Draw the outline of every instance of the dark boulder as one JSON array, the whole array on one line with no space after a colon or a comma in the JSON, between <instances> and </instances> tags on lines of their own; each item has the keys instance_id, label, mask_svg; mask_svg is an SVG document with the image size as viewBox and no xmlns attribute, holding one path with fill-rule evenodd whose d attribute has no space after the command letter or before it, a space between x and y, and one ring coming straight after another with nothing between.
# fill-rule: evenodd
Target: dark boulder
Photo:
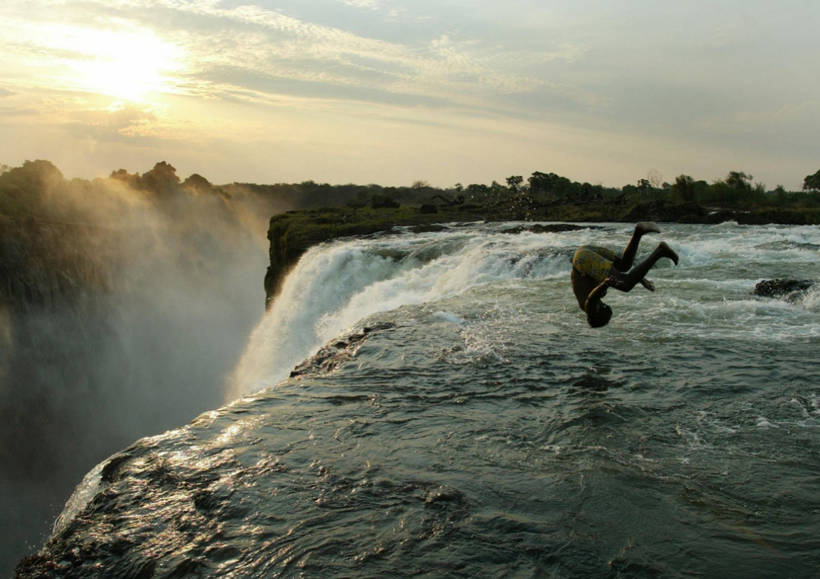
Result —
<instances>
[{"instance_id":1,"label":"dark boulder","mask_svg":"<svg viewBox=\"0 0 820 579\"><path fill-rule=\"evenodd\" d=\"M797 298L813 286L815 282L810 280L780 279L775 279L771 280L763 280L756 284L754 291L754 295L776 298L784 298L788 300L792 300Z\"/></svg>"}]
</instances>

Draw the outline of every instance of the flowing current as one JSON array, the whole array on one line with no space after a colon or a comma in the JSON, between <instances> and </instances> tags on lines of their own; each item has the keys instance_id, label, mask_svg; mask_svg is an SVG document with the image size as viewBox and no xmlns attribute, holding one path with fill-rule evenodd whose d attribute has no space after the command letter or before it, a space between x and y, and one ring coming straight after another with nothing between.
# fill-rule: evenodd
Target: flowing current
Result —
<instances>
[{"instance_id":1,"label":"flowing current","mask_svg":"<svg viewBox=\"0 0 820 579\"><path fill-rule=\"evenodd\" d=\"M401 233L335 242L311 248L286 278L281 294L255 330L227 388L236 401L181 428L140 441L91 470L68 502L47 545L29 569L89 576L541 576L768 576L813 577L820 565L820 290L775 299L753 296L756 281L781 277L820 280L820 230L816 227L714 225L661 225L662 234L644 236L638 260L663 239L681 255L678 267L663 259L649 275L658 291L608 292L614 315L606 329L589 329L569 286L570 258L578 245L589 243L623 249L632 226L610 223L575 231L533 233L510 224L449 226L435 233Z\"/></svg>"}]
</instances>

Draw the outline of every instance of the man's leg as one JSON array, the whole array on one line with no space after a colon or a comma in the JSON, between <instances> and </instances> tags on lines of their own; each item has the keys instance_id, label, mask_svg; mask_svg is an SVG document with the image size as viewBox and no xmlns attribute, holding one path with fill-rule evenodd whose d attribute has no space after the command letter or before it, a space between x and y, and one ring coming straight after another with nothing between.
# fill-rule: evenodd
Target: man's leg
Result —
<instances>
[{"instance_id":1,"label":"man's leg","mask_svg":"<svg viewBox=\"0 0 820 579\"><path fill-rule=\"evenodd\" d=\"M612 277L615 278L615 283L611 286L616 289L627 292L631 290L637 283L639 283L660 258L665 257L671 259L677 266L679 258L677 254L663 241L656 248L651 255L628 272L615 272Z\"/></svg>"},{"instance_id":2,"label":"man's leg","mask_svg":"<svg viewBox=\"0 0 820 579\"><path fill-rule=\"evenodd\" d=\"M660 232L659 228L652 222L641 222L636 225L632 236L621 257L614 262L614 266L618 271L625 272L629 270L632 266L636 255L641 238L644 234L652 232L656 233Z\"/></svg>"}]
</instances>

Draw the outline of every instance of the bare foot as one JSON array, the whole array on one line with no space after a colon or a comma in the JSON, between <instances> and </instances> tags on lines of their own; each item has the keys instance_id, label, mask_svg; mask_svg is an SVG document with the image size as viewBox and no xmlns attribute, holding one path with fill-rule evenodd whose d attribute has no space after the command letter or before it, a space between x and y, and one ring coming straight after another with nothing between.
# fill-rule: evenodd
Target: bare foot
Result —
<instances>
[{"instance_id":1,"label":"bare foot","mask_svg":"<svg viewBox=\"0 0 820 579\"><path fill-rule=\"evenodd\" d=\"M662 255L670 259L677 265L679 261L679 255L667 245L666 242L661 242L658 247L663 251Z\"/></svg>"},{"instance_id":2,"label":"bare foot","mask_svg":"<svg viewBox=\"0 0 820 579\"><path fill-rule=\"evenodd\" d=\"M650 291L655 291L655 287L653 283L649 280L645 278L644 278L640 280L640 282L643 286L645 288Z\"/></svg>"},{"instance_id":3,"label":"bare foot","mask_svg":"<svg viewBox=\"0 0 820 579\"><path fill-rule=\"evenodd\" d=\"M635 229L636 232L641 234L652 233L660 233L660 230L657 225L653 222L640 222L636 224Z\"/></svg>"}]
</instances>

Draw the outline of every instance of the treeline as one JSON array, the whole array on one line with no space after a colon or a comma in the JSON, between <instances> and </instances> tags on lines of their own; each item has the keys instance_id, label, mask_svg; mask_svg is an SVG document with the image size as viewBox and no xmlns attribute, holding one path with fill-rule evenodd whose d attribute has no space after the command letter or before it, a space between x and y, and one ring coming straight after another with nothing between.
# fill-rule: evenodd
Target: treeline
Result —
<instances>
[{"instance_id":1,"label":"treeline","mask_svg":"<svg viewBox=\"0 0 820 579\"><path fill-rule=\"evenodd\" d=\"M781 184L769 191L762 183L754 183L752 175L737 171L731 171L724 179L718 180L710 184L703 180L696 180L687 175L681 175L676 178L674 183L664 183L659 187L654 186L645 179L639 180L637 186L628 186L623 188L624 194L633 198L663 199L681 203L697 203L703 205L717 205L722 207L743 208L766 207L817 207L820 203L820 171L804 178L803 190L796 192L787 191Z\"/></svg>"},{"instance_id":2,"label":"treeline","mask_svg":"<svg viewBox=\"0 0 820 579\"><path fill-rule=\"evenodd\" d=\"M761 183L753 183L753 177L743 172L731 171L725 178L711 183L684 175L677 176L674 183L654 183L647 179L639 179L636 184L615 188L576 182L553 173L534 172L525 182L522 176L512 176L507 178L505 186L495 182L491 185L471 185L464 189L470 199L485 199L507 193L527 194L537 201L552 203L559 202L579 203L601 201L629 204L652 202L710 205L734 208L751 208L761 206L817 207L820 203L820 171L805 178L803 191L789 193L781 185L770 191Z\"/></svg>"},{"instance_id":3,"label":"treeline","mask_svg":"<svg viewBox=\"0 0 820 579\"><path fill-rule=\"evenodd\" d=\"M820 206L820 171L805 178L803 191L788 191L780 185L770 191L762 183L753 183L753 177L743 172L731 171L725 178L711 183L685 175L678 176L673 183L654 183L647 179L639 179L635 185L630 184L617 188L578 182L553 173L535 172L525 180L523 176L509 176L504 184L494 181L490 184L457 184L447 188L436 188L420 180L408 187L386 187L374 184L366 185L339 185L321 184L311 181L295 184L258 185L237 183L221 187L227 192L253 192L259 196L279 199L298 209L310 209L331 206L366 207L389 207L401 204L449 206L465 203L487 206L523 198L532 203L558 204L563 203L578 204L598 202L619 203L626 205L653 202L680 204L695 204L737 209L761 207L799 208Z\"/></svg>"},{"instance_id":4,"label":"treeline","mask_svg":"<svg viewBox=\"0 0 820 579\"><path fill-rule=\"evenodd\" d=\"M417 205L433 212L436 208L466 205L489 207L508 204L537 206L578 205L601 203L625 206L650 203L687 204L731 209L780 208L795 210L820 207L820 170L804 178L803 191L787 191L781 185L769 190L746 172L732 171L724 178L711 183L682 174L671 183L645 179L617 188L578 182L556 174L536 171L527 178L515 175L508 177L504 183L456 185L445 188L434 187L423 181L400 187L356 184L335 185L314 182L266 184L238 183L215 185L197 173L181 180L172 164L162 161L143 174L131 173L124 169L114 170L107 179L84 180L80 179L65 180L61 172L49 161L26 161L21 167L10 168L0 165L0 214L11 218L30 215L70 218L74 203L69 203L60 192L66 190L95 198L103 198L113 183L119 183L143 195L146 200L161 204L182 197L212 197L234 206L245 206L257 213L270 215L290 210L330 207L375 208Z\"/></svg>"},{"instance_id":5,"label":"treeline","mask_svg":"<svg viewBox=\"0 0 820 579\"><path fill-rule=\"evenodd\" d=\"M232 195L195 174L182 181L171 164L162 161L143 174L115 171L109 177L90 180L66 178L50 161L35 160L0 173L0 302L28 306L54 304L57 300L70 301L86 290L112 291L127 282L120 275L126 266L122 256L141 252L139 244L150 245L153 238L162 238L164 243L151 250L159 253L171 246L175 247L174 267L194 276L209 269L212 262L229 260L236 248L263 247L270 216L279 211L272 202L252 196Z\"/></svg>"}]
</instances>

